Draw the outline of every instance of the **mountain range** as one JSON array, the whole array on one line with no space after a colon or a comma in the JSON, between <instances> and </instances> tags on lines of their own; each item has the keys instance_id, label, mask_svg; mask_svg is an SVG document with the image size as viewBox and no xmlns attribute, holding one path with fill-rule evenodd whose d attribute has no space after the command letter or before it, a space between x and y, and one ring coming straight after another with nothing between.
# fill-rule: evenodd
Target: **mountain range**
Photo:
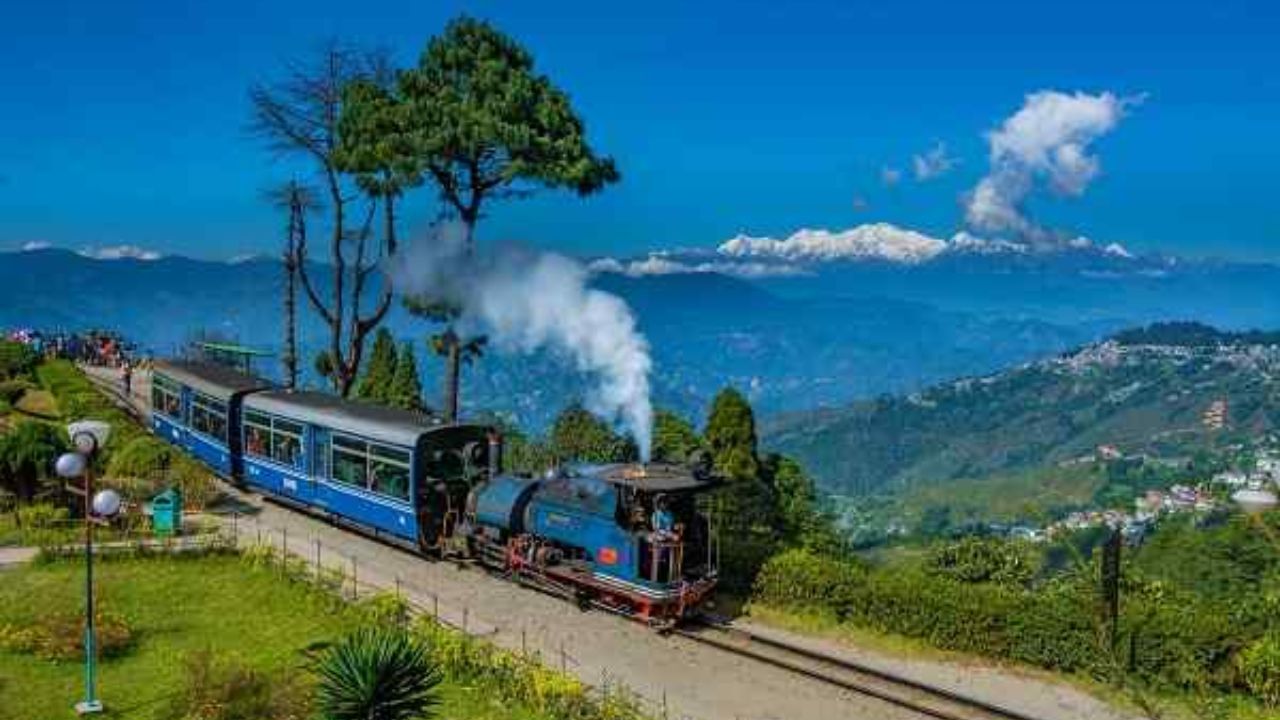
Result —
<instances>
[{"instance_id":1,"label":"mountain range","mask_svg":"<svg viewBox=\"0 0 1280 720\"><path fill-rule=\"evenodd\" d=\"M880 256L788 261L800 271L745 277L704 268L632 273L629 265L594 262L593 286L619 295L632 307L653 351L655 403L698 419L717 389L729 383L744 389L762 415L813 408L834 408L887 393L909 393L955 377L979 375L1074 348L1127 326L1172 317L1202 320L1231 328L1280 325L1280 266L1143 258L1082 244L1061 252L959 248L953 238L950 249L922 261L891 260ZM170 354L199 332L211 333L275 351L280 344L282 269L274 258L255 258L232 262L118 253L89 257L57 248L0 254L0 327L117 328L152 352ZM565 359L548 352L522 355L494 352L466 372L464 409L501 411L534 428L541 428L560 408L583 394L587 383ZM387 322L398 339L420 342L432 328L395 307ZM311 357L325 336L313 313L303 310L300 334L304 357ZM421 360L429 401L435 394L439 362Z\"/></svg>"}]
</instances>

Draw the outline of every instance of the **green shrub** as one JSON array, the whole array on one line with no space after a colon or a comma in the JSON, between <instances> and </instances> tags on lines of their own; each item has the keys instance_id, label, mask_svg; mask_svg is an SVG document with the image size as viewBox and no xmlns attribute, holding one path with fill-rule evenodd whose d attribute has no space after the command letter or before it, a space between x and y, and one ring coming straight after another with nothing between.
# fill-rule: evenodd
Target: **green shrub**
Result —
<instances>
[{"instance_id":1,"label":"green shrub","mask_svg":"<svg viewBox=\"0 0 1280 720\"><path fill-rule=\"evenodd\" d=\"M768 560L757 575L754 587L753 597L764 604L782 608L791 608L812 611L833 611L839 617L843 617L853 603L857 601L859 592L866 583L867 570L854 562L839 560L800 549L794 549L776 555Z\"/></svg>"},{"instance_id":2,"label":"green shrub","mask_svg":"<svg viewBox=\"0 0 1280 720\"><path fill-rule=\"evenodd\" d=\"M1242 682L1249 691L1269 706L1280 706L1280 633L1273 633L1260 638L1252 643L1239 654L1236 663Z\"/></svg>"},{"instance_id":3,"label":"green shrub","mask_svg":"<svg viewBox=\"0 0 1280 720\"><path fill-rule=\"evenodd\" d=\"M24 379L12 379L0 381L0 400L11 406L17 404L21 398L26 392L34 387L32 383Z\"/></svg>"},{"instance_id":4,"label":"green shrub","mask_svg":"<svg viewBox=\"0 0 1280 720\"><path fill-rule=\"evenodd\" d=\"M869 570L852 563L794 550L774 556L761 570L754 588L753 602L787 610L830 613L849 625L925 641L937 647L1022 662L1054 670L1113 678L1126 671L1147 682L1190 691L1230 691L1241 684L1265 688L1269 646L1251 645L1248 664L1240 650L1269 626L1279 636L1268 593L1254 593L1229 602L1144 578L1136 568L1125 574L1118 641L1113 650L1104 631L1096 572L1066 574L1032 588L1025 587L1027 565L1015 565L1016 571L987 572L993 565L985 555L969 566L967 551L939 550L921 568L903 564ZM1017 582L974 581L974 577L1016 577ZM1247 665L1251 680L1241 680Z\"/></svg>"},{"instance_id":5,"label":"green shrub","mask_svg":"<svg viewBox=\"0 0 1280 720\"><path fill-rule=\"evenodd\" d=\"M245 665L233 657L216 657L210 649L189 654L184 663L184 680L181 688L157 716L161 720L304 720L313 716L308 686L296 672L286 671L267 672Z\"/></svg>"},{"instance_id":6,"label":"green shrub","mask_svg":"<svg viewBox=\"0 0 1280 720\"><path fill-rule=\"evenodd\" d=\"M434 716L434 710L439 704L438 687L443 678L420 637L398 627L365 626L359 629L325 652L316 667L319 682L318 703L325 718L332 720L423 720Z\"/></svg>"},{"instance_id":7,"label":"green shrub","mask_svg":"<svg viewBox=\"0 0 1280 720\"><path fill-rule=\"evenodd\" d=\"M32 623L24 627L0 626L0 649L31 654L44 659L59 661L83 660L84 618L80 612L48 612L41 615ZM102 657L114 657L122 654L128 650L133 640L133 632L127 621L120 615L98 609L95 613L95 624L97 648Z\"/></svg>"},{"instance_id":8,"label":"green shrub","mask_svg":"<svg viewBox=\"0 0 1280 720\"><path fill-rule=\"evenodd\" d=\"M25 528L42 528L60 526L65 526L69 517L69 512L67 508L55 506L48 503L34 503L34 504L18 507L17 513L18 523Z\"/></svg>"},{"instance_id":9,"label":"green shrub","mask_svg":"<svg viewBox=\"0 0 1280 720\"><path fill-rule=\"evenodd\" d=\"M204 467L172 446L150 435L140 435L125 440L119 445L113 444L107 467L108 475L115 478L132 479L146 481L134 486L135 491L150 496L169 486L177 487L182 491L184 503L188 508L202 508L217 495L217 484L211 473Z\"/></svg>"},{"instance_id":10,"label":"green shrub","mask_svg":"<svg viewBox=\"0 0 1280 720\"><path fill-rule=\"evenodd\" d=\"M594 693L579 680L571 675L551 669L535 659L527 659L443 626L424 616L412 628L427 644L433 662L450 678L474 684L498 698L523 705L538 713L561 720L640 720L646 717L634 697L615 688L601 688L602 693Z\"/></svg>"},{"instance_id":11,"label":"green shrub","mask_svg":"<svg viewBox=\"0 0 1280 720\"><path fill-rule=\"evenodd\" d=\"M178 452L170 445L150 436L139 436L120 444L113 443L110 460L107 466L107 473L112 476L161 480L173 462Z\"/></svg>"},{"instance_id":12,"label":"green shrub","mask_svg":"<svg viewBox=\"0 0 1280 720\"><path fill-rule=\"evenodd\" d=\"M1038 573L1041 561L1040 554L1029 543L992 538L967 537L957 541L942 543L933 546L928 557L928 566L932 572L967 583L990 582L1011 586L1026 586Z\"/></svg>"},{"instance_id":13,"label":"green shrub","mask_svg":"<svg viewBox=\"0 0 1280 720\"><path fill-rule=\"evenodd\" d=\"M28 374L35 368L38 358L35 352L27 345L9 340L0 339L0 380Z\"/></svg>"}]
</instances>

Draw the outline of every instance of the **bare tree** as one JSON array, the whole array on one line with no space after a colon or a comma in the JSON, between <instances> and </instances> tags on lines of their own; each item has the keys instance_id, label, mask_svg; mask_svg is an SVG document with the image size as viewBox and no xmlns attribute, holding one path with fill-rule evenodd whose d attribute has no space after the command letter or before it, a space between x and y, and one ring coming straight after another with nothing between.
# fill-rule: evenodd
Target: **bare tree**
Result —
<instances>
[{"instance_id":1,"label":"bare tree","mask_svg":"<svg viewBox=\"0 0 1280 720\"><path fill-rule=\"evenodd\" d=\"M286 232L286 242L282 260L286 276L284 300L285 333L283 359L286 388L292 389L297 386L298 372L296 317L296 282L299 266L298 248L306 244L306 214L319 209L319 202L313 189L293 179L267 192L267 198L275 207L288 210L289 216Z\"/></svg>"},{"instance_id":2,"label":"bare tree","mask_svg":"<svg viewBox=\"0 0 1280 720\"><path fill-rule=\"evenodd\" d=\"M277 154L306 158L316 166L328 210L330 228L329 251L332 278L327 300L322 296L307 267L308 245L305 233L298 236L295 248L295 268L309 302L330 330L326 357L316 365L327 367L335 389L345 397L351 392L361 364L366 336L383 320L390 306L391 288L384 278L375 307L365 314L360 309L370 278L378 269L380 258L395 251L394 223L388 220L383 244L375 249L369 241L380 198L391 203L392 196L360 191L346 172L339 153L339 125L346 88L357 80L378 80L385 76L385 54L357 51L330 40L309 63L288 65L282 80L252 87L249 93L252 109L251 130ZM361 200L366 204L358 216L352 205Z\"/></svg>"}]
</instances>

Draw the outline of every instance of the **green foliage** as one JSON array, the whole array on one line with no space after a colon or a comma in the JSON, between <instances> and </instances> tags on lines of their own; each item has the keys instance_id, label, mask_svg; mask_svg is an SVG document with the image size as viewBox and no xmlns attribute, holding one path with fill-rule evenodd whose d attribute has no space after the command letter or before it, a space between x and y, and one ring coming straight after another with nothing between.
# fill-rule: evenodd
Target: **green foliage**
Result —
<instances>
[{"instance_id":1,"label":"green foliage","mask_svg":"<svg viewBox=\"0 0 1280 720\"><path fill-rule=\"evenodd\" d=\"M756 577L753 588L753 597L757 600L773 606L797 609L813 612L833 611L841 618L864 591L868 570L857 562L837 560L829 556L801 549L794 549L780 553L769 560Z\"/></svg>"},{"instance_id":2,"label":"green foliage","mask_svg":"<svg viewBox=\"0 0 1280 720\"><path fill-rule=\"evenodd\" d=\"M81 661L84 656L85 619L83 612L65 611L40 613L35 622L22 626L0 625L0 649L31 654L43 659L58 661ZM134 639L132 629L124 617L115 612L105 611L99 607L95 612L96 647L103 658L117 657L128 651Z\"/></svg>"},{"instance_id":3,"label":"green foliage","mask_svg":"<svg viewBox=\"0 0 1280 720\"><path fill-rule=\"evenodd\" d=\"M424 409L420 380L412 347L409 343L403 343L399 357L395 364L394 373L387 394L386 400L388 404L401 409L419 411Z\"/></svg>"},{"instance_id":4,"label":"green foliage","mask_svg":"<svg viewBox=\"0 0 1280 720\"><path fill-rule=\"evenodd\" d=\"M400 628L367 626L348 636L324 654L317 666L319 680L319 706L327 720L408 720L431 717L439 702L437 688L442 679L439 669L432 661L424 644L415 636Z\"/></svg>"},{"instance_id":5,"label":"green foliage","mask_svg":"<svg viewBox=\"0 0 1280 720\"><path fill-rule=\"evenodd\" d=\"M529 437L513 427L503 427L503 463L505 472L537 475L554 466L557 460L555 451L549 444Z\"/></svg>"},{"instance_id":6,"label":"green foliage","mask_svg":"<svg viewBox=\"0 0 1280 720\"><path fill-rule=\"evenodd\" d=\"M21 502L29 502L44 490L46 483L54 477L53 468L57 457L68 450L68 442L62 429L45 423L26 421L19 423L8 432L0 436L0 489L12 494Z\"/></svg>"},{"instance_id":7,"label":"green foliage","mask_svg":"<svg viewBox=\"0 0 1280 720\"><path fill-rule=\"evenodd\" d=\"M139 436L128 441L113 451L106 470L110 476L161 479L180 454L173 446L150 436Z\"/></svg>"},{"instance_id":8,"label":"green foliage","mask_svg":"<svg viewBox=\"0 0 1280 720\"><path fill-rule=\"evenodd\" d=\"M449 676L473 685L506 703L521 704L556 720L641 720L647 716L635 699L625 692L606 686L593 691L572 675L551 669L538 660L522 657L438 624L427 618L421 618L413 630L429 645L431 660Z\"/></svg>"},{"instance_id":9,"label":"green foliage","mask_svg":"<svg viewBox=\"0 0 1280 720\"><path fill-rule=\"evenodd\" d=\"M318 375L331 381L336 371L335 363L331 354L326 351L321 351L316 354L313 363L313 369Z\"/></svg>"},{"instance_id":10,"label":"green foliage","mask_svg":"<svg viewBox=\"0 0 1280 720\"><path fill-rule=\"evenodd\" d=\"M389 88L391 78L368 77L355 79L343 88L342 107L338 123L338 142L334 154L334 162L339 169L356 174L357 183L368 194L374 196L396 195L421 182L422 166L413 149L406 108Z\"/></svg>"},{"instance_id":11,"label":"green foliage","mask_svg":"<svg viewBox=\"0 0 1280 720\"><path fill-rule=\"evenodd\" d=\"M731 479L738 480L755 478L758 474L757 447L757 438L753 411L744 397L735 389L728 387L721 390L713 400L704 435L712 454L717 470Z\"/></svg>"},{"instance_id":12,"label":"green foliage","mask_svg":"<svg viewBox=\"0 0 1280 720\"><path fill-rule=\"evenodd\" d=\"M183 491L185 505L198 509L214 498L218 491L213 476L205 467L191 457L171 450L168 445L153 437L132 418L116 407L106 398L68 361L57 360L41 364L36 370L40 383L54 395L64 418L91 419L107 422L112 428L111 438L99 454L109 474L102 482L127 490L130 483L116 481L112 474L114 456L122 451L129 456L114 467L124 473L120 480L156 478L157 483L145 492L157 491L165 486L174 485ZM162 476L146 474L163 463L159 460L167 455L168 463Z\"/></svg>"},{"instance_id":13,"label":"green foliage","mask_svg":"<svg viewBox=\"0 0 1280 720\"><path fill-rule=\"evenodd\" d=\"M1192 518L1171 518L1162 523L1158 531L1134 554L1134 565L1146 576L1160 578L1177 587L1212 598L1227 599L1255 593L1263 579L1280 570L1280 553L1271 538L1280 537L1280 512L1272 512L1262 516L1232 515L1216 525L1198 525Z\"/></svg>"},{"instance_id":14,"label":"green foliage","mask_svg":"<svg viewBox=\"0 0 1280 720\"><path fill-rule=\"evenodd\" d=\"M11 379L30 374L36 366L38 358L34 351L27 345L13 341L0 339L0 380Z\"/></svg>"},{"instance_id":15,"label":"green foliage","mask_svg":"<svg viewBox=\"0 0 1280 720\"><path fill-rule=\"evenodd\" d=\"M652 456L655 461L678 463L688 462L693 453L704 448L704 444L692 424L670 411L658 408L654 416L654 423Z\"/></svg>"},{"instance_id":16,"label":"green foliage","mask_svg":"<svg viewBox=\"0 0 1280 720\"><path fill-rule=\"evenodd\" d=\"M638 450L631 439L613 431L610 426L577 403L564 409L556 419L550 434L550 446L557 458L567 461L578 461L602 463L634 461L638 456Z\"/></svg>"},{"instance_id":17,"label":"green foliage","mask_svg":"<svg viewBox=\"0 0 1280 720\"><path fill-rule=\"evenodd\" d=\"M26 392L34 387L31 382L22 378L17 378L6 380L0 380L0 401L12 406L17 404L18 402Z\"/></svg>"},{"instance_id":18,"label":"green foliage","mask_svg":"<svg viewBox=\"0 0 1280 720\"><path fill-rule=\"evenodd\" d=\"M942 543L931 546L927 562L930 571L938 575L969 583L989 582L1013 587L1027 586L1039 571L1041 558L1037 549L1025 542L990 538L967 537L957 541Z\"/></svg>"},{"instance_id":19,"label":"green foliage","mask_svg":"<svg viewBox=\"0 0 1280 720\"><path fill-rule=\"evenodd\" d=\"M183 661L184 681L181 689L160 713L159 720L305 720L312 717L308 689L296 672L284 671L267 672L253 667L232 656L219 657L211 650L205 649L189 653Z\"/></svg>"},{"instance_id":20,"label":"green foliage","mask_svg":"<svg viewBox=\"0 0 1280 720\"><path fill-rule=\"evenodd\" d=\"M390 331L384 327L378 329L365 373L358 383L356 389L357 398L383 403L390 403L392 386L397 370L397 360L395 343Z\"/></svg>"},{"instance_id":21,"label":"green foliage","mask_svg":"<svg viewBox=\"0 0 1280 720\"><path fill-rule=\"evenodd\" d=\"M1268 705L1273 707L1280 706L1280 633L1273 633L1260 638L1252 643L1240 653L1236 662L1242 681L1249 691Z\"/></svg>"},{"instance_id":22,"label":"green foliage","mask_svg":"<svg viewBox=\"0 0 1280 720\"><path fill-rule=\"evenodd\" d=\"M1241 332L1222 331L1202 323L1190 321L1155 322L1144 327L1122 331L1114 335L1113 340L1122 345L1164 345L1190 347L1213 347L1223 345L1239 345L1252 344L1269 345L1280 344L1280 332L1267 332L1254 330Z\"/></svg>"},{"instance_id":23,"label":"green foliage","mask_svg":"<svg viewBox=\"0 0 1280 720\"><path fill-rule=\"evenodd\" d=\"M461 16L448 24L442 35L430 39L417 67L399 74L398 95L405 104L416 155L429 170L444 198L470 227L480 215L482 203L486 195L508 195L535 187L568 188L585 196L620 178L611 158L596 156L586 142L584 125L573 109L566 94L534 70L532 56L514 40L483 21Z\"/></svg>"}]
</instances>

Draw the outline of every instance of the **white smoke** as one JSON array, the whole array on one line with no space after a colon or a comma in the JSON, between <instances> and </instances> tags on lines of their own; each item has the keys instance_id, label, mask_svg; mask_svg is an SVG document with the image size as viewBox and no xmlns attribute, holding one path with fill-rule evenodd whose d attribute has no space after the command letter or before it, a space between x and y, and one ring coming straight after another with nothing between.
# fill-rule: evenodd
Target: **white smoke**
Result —
<instances>
[{"instance_id":1,"label":"white smoke","mask_svg":"<svg viewBox=\"0 0 1280 720\"><path fill-rule=\"evenodd\" d=\"M541 349L559 350L572 359L578 369L597 380L585 400L587 410L620 423L636 442L643 461L649 459L653 413L650 398L649 374L652 366L648 346L627 303L615 295L588 287L589 269L568 257L507 244L484 253L469 253L464 229L458 224L443 224L408 244L388 260L387 271L398 292L451 302L461 309L460 323L486 333L497 347L526 353Z\"/></svg>"}]
</instances>

